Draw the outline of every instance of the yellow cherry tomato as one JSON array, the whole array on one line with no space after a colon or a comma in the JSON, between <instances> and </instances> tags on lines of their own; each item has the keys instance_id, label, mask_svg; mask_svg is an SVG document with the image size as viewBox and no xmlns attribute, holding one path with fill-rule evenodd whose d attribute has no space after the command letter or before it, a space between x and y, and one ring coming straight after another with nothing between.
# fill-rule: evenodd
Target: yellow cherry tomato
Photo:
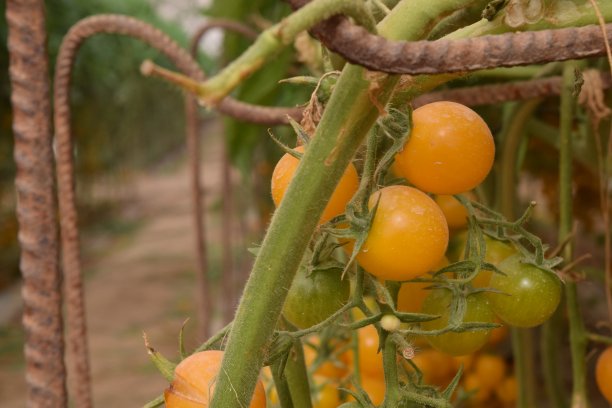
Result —
<instances>
[{"instance_id":1,"label":"yellow cherry tomato","mask_svg":"<svg viewBox=\"0 0 612 408\"><path fill-rule=\"evenodd\" d=\"M485 179L492 167L495 154L495 144L490 130L482 118L476 112L465 106L454 102L442 101L428 104L420 107L413 112L413 126L410 136L403 149L396 157L395 171L423 191L438 194L457 194L471 190Z\"/></svg>"},{"instance_id":2,"label":"yellow cherry tomato","mask_svg":"<svg viewBox=\"0 0 612 408\"><path fill-rule=\"evenodd\" d=\"M320 218L319 223L320 225L343 213L347 204L358 189L359 181L358 175L354 166L350 164L343 175L331 197ZM299 164L299 160L291 155L287 153L279 160L273 172L271 182L272 197L276 207L278 207L290 183ZM304 152L304 146L299 146L294 149L300 153Z\"/></svg>"}]
</instances>

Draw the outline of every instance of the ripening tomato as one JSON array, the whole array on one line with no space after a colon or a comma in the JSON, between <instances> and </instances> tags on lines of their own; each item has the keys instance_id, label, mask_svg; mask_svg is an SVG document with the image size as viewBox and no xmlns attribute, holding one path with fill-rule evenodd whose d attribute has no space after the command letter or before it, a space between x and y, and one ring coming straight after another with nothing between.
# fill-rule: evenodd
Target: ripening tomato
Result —
<instances>
[{"instance_id":1,"label":"ripening tomato","mask_svg":"<svg viewBox=\"0 0 612 408\"><path fill-rule=\"evenodd\" d=\"M374 193L369 200L370 209L378 204L368 235L356 258L358 262L366 271L380 279L398 281L410 280L431 271L440 261L444 255L448 242L448 227L442 211L428 195L414 188L405 186L396 185L386 187Z\"/></svg>"},{"instance_id":2,"label":"ripening tomato","mask_svg":"<svg viewBox=\"0 0 612 408\"><path fill-rule=\"evenodd\" d=\"M283 308L283 315L292 324L301 329L305 329L321 322L330 316L344 305L348 300L350 293L350 284L348 279L342 279L342 268L314 269L308 274L307 267L300 267L289 289Z\"/></svg>"},{"instance_id":3,"label":"ripening tomato","mask_svg":"<svg viewBox=\"0 0 612 408\"><path fill-rule=\"evenodd\" d=\"M345 171L332 195L319 220L320 225L343 213L347 204L358 189L359 181L358 175L354 166L350 164ZM299 164L299 160L291 155L287 153L279 160L273 172L271 182L272 197L276 207L278 207L290 183ZM294 149L300 153L304 152L304 146L299 146Z\"/></svg>"},{"instance_id":4,"label":"ripening tomato","mask_svg":"<svg viewBox=\"0 0 612 408\"><path fill-rule=\"evenodd\" d=\"M599 389L602 394L611 405L612 403L612 346L607 347L597 359L595 375L597 384Z\"/></svg>"},{"instance_id":5,"label":"ripening tomato","mask_svg":"<svg viewBox=\"0 0 612 408\"><path fill-rule=\"evenodd\" d=\"M510 256L517 253L516 249L512 246L506 243L485 235L484 238L486 249L484 260L488 263L498 266L501 262ZM493 271L488 269L482 269L471 282L473 287L478 288L489 287ZM467 234L463 234L458 240L461 240L457 244L458 259L463 260L465 257L465 248L467 244Z\"/></svg>"},{"instance_id":6,"label":"ripening tomato","mask_svg":"<svg viewBox=\"0 0 612 408\"><path fill-rule=\"evenodd\" d=\"M396 157L395 169L399 176L404 177L421 190L437 194L457 194L471 190L485 179L492 167L495 153L495 147L492 135L487 125L479 115L468 107L454 102L440 101L422 106L413 111L413 128L404 148Z\"/></svg>"},{"instance_id":7,"label":"ripening tomato","mask_svg":"<svg viewBox=\"0 0 612 408\"><path fill-rule=\"evenodd\" d=\"M444 214L450 229L459 229L464 227L467 225L468 215L468 210L452 195L438 195L435 197L435 201L439 206ZM472 201L476 199L475 193L469 192L462 194L462 195Z\"/></svg>"},{"instance_id":8,"label":"ripening tomato","mask_svg":"<svg viewBox=\"0 0 612 408\"><path fill-rule=\"evenodd\" d=\"M542 324L553 314L559 304L561 295L561 286L559 278L551 273L542 270L535 266L520 262L522 257L518 254L505 259L497 267L507 275L496 274L491 278L490 286L502 293L488 292L487 294L493 310L500 319L509 325L519 327L532 327Z\"/></svg>"},{"instance_id":9,"label":"ripening tomato","mask_svg":"<svg viewBox=\"0 0 612 408\"><path fill-rule=\"evenodd\" d=\"M487 341L490 334L490 330L470 330L463 332L449 332L435 336L427 336L427 339L433 347L445 353L456 356L469 354L481 348ZM440 318L427 322L421 324L424 329L430 331L442 329L448 325L452 295L451 291L447 289L442 288L433 290L423 303L422 312L431 315L440 315ZM475 293L466 297L467 305L463 320L464 323L470 322L493 323L495 316L489 306L489 302L483 293Z\"/></svg>"},{"instance_id":10,"label":"ripening tomato","mask_svg":"<svg viewBox=\"0 0 612 408\"><path fill-rule=\"evenodd\" d=\"M165 404L167 408L204 408L208 407L213 394L217 375L221 366L221 362L223 357L223 352L216 350L208 350L193 354L182 361L175 367L174 379L169 388L165 390L164 395ZM251 401L250 408L266 408L266 397L264 388L262 382L258 381L256 385L254 394Z\"/></svg>"}]
</instances>

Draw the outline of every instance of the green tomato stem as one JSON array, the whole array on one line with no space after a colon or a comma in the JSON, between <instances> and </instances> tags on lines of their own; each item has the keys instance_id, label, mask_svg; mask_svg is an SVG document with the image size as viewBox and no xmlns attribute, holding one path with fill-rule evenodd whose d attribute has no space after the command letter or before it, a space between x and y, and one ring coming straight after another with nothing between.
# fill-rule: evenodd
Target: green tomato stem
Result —
<instances>
[{"instance_id":1,"label":"green tomato stem","mask_svg":"<svg viewBox=\"0 0 612 408\"><path fill-rule=\"evenodd\" d=\"M560 377L559 360L559 344L561 337L560 326L562 317L560 312L563 309L559 308L549 320L542 325L541 334L541 343L542 367L546 391L551 407L556 408L567 408L566 394L563 388Z\"/></svg>"},{"instance_id":2,"label":"green tomato stem","mask_svg":"<svg viewBox=\"0 0 612 408\"><path fill-rule=\"evenodd\" d=\"M587 333L586 336L589 340L594 342L601 343L609 345L612 345L612 337L604 336L599 334L591 333Z\"/></svg>"},{"instance_id":3,"label":"green tomato stem","mask_svg":"<svg viewBox=\"0 0 612 408\"><path fill-rule=\"evenodd\" d=\"M559 236L559 242L564 242L572 232L573 227L572 204L572 141L571 136L576 104L574 93L575 76L574 72L578 67L575 61L569 61L564 64L563 73L563 85L561 93L559 160L559 201L560 205ZM589 406L587 394L586 372L586 349L587 343L585 327L580 312L578 300L576 283L568 281L565 285L566 302L569 322L573 385L571 408L585 408ZM574 249L573 240L569 239L563 250L563 257L566 263L573 261Z\"/></svg>"},{"instance_id":4,"label":"green tomato stem","mask_svg":"<svg viewBox=\"0 0 612 408\"><path fill-rule=\"evenodd\" d=\"M278 359L271 365L272 377L273 375L274 384L278 397L281 408L294 408L293 401L291 393L285 372L281 372L282 366L282 359ZM310 402L310 395L308 395L308 399Z\"/></svg>"},{"instance_id":5,"label":"green tomato stem","mask_svg":"<svg viewBox=\"0 0 612 408\"><path fill-rule=\"evenodd\" d=\"M307 372L304 357L302 344L300 340L296 339L288 357L288 358L285 368L285 374L294 408L312 408L310 390Z\"/></svg>"},{"instance_id":6,"label":"green tomato stem","mask_svg":"<svg viewBox=\"0 0 612 408\"><path fill-rule=\"evenodd\" d=\"M386 390L385 391L385 398L382 407L389 408L397 408L401 396L398 377L396 356L397 352L396 344L393 340L392 336L386 333L382 349L384 372L384 377Z\"/></svg>"}]
</instances>

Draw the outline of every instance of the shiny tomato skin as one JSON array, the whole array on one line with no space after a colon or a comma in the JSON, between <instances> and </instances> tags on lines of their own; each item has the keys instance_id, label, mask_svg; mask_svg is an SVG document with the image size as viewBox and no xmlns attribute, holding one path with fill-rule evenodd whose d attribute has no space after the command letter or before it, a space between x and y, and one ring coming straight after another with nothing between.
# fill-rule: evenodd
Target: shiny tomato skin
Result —
<instances>
[{"instance_id":1,"label":"shiny tomato skin","mask_svg":"<svg viewBox=\"0 0 612 408\"><path fill-rule=\"evenodd\" d=\"M466 355L474 352L485 345L490 335L490 330L473 330L475 331L457 332L449 332L435 336L427 336L426 338L433 347L445 353L455 356ZM431 331L445 328L448 324L452 295L449 289L437 289L431 291L430 295L425 299L422 308L423 313L434 315L441 315L438 319L422 323L423 329ZM490 323L494 322L495 316L489 307L489 303L486 297L483 293L478 293L467 296L467 308L462 322L473 322Z\"/></svg>"},{"instance_id":2,"label":"shiny tomato skin","mask_svg":"<svg viewBox=\"0 0 612 408\"><path fill-rule=\"evenodd\" d=\"M443 213L431 198L424 193L411 187L397 185L383 188L372 195L369 200L369 205L372 209L378 201L378 206L366 239L356 258L358 262L366 271L380 279L398 281L413 279L430 271L440 262L447 248L449 233Z\"/></svg>"},{"instance_id":3,"label":"shiny tomato skin","mask_svg":"<svg viewBox=\"0 0 612 408\"><path fill-rule=\"evenodd\" d=\"M600 391L609 403L612 404L612 346L608 346L599 356L597 361L595 375L597 384Z\"/></svg>"},{"instance_id":4,"label":"shiny tomato skin","mask_svg":"<svg viewBox=\"0 0 612 408\"><path fill-rule=\"evenodd\" d=\"M359 179L355 166L350 164L345 171L332 195L319 220L320 225L343 213L347 204L358 189ZM299 164L299 160L288 153L283 155L275 167L272 175L271 184L271 188L272 196L275 206L279 206ZM304 153L304 146L299 146L294 149L299 153Z\"/></svg>"},{"instance_id":5,"label":"shiny tomato skin","mask_svg":"<svg viewBox=\"0 0 612 408\"><path fill-rule=\"evenodd\" d=\"M495 144L490 130L482 118L475 112L464 105L447 101L441 101L428 104L415 109L413 113L413 127L408 140L401 152L397 154L394 168L400 177L404 177L414 185L424 191L437 194L457 194L471 190L485 179L492 167L495 154Z\"/></svg>"},{"instance_id":6,"label":"shiny tomato skin","mask_svg":"<svg viewBox=\"0 0 612 408\"><path fill-rule=\"evenodd\" d=\"M217 376L220 369L223 356L223 352L218 350L209 350L195 353L180 362L175 369L174 378L173 382L164 394L166 408L207 408L212 397ZM266 396L262 381L258 380L255 389L249 408L266 408Z\"/></svg>"},{"instance_id":7,"label":"shiny tomato skin","mask_svg":"<svg viewBox=\"0 0 612 408\"><path fill-rule=\"evenodd\" d=\"M288 321L300 329L305 329L321 322L330 316L344 305L348 300L350 293L350 284L348 279L342 279L342 268L333 268L322 270L314 269L308 276L306 268L300 267L288 292L283 309L283 314Z\"/></svg>"},{"instance_id":8,"label":"shiny tomato skin","mask_svg":"<svg viewBox=\"0 0 612 408\"><path fill-rule=\"evenodd\" d=\"M557 277L532 265L521 263L521 255L517 254L507 258L498 265L499 269L507 275L495 274L491 277L490 286L501 293L488 292L487 294L493 310L502 321L511 326L528 328L537 326L545 322L555 311L560 301L561 295L561 283Z\"/></svg>"}]
</instances>

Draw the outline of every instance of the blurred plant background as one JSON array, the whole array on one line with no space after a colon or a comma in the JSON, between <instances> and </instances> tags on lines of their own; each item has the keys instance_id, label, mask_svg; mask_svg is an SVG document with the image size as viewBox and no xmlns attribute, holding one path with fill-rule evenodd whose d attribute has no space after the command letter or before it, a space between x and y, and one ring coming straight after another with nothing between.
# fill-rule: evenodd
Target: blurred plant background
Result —
<instances>
[{"instance_id":1,"label":"blurred plant background","mask_svg":"<svg viewBox=\"0 0 612 408\"><path fill-rule=\"evenodd\" d=\"M94 186L103 190L103 195L118 198L128 189L132 172L160 161L165 155L184 145L184 129L181 93L174 88L160 81L152 81L142 77L138 70L139 63L146 58L155 58L160 54L135 40L114 36L102 35L86 42L79 52L74 72L71 100L73 108L73 131L75 142L81 223L87 226L108 217L113 207L108 201L96 196ZM13 139L11 129L10 88L8 78L8 56L6 41L6 24L0 26L0 289L18 277L18 248L16 238L17 224L14 212L14 162L12 156ZM161 20L147 0L88 0L75 2L67 0L46 1L50 63L52 68L63 36L74 23L83 18L98 13L120 13L140 18L160 28L182 44L186 44L187 39L180 26ZM0 13L3 17L5 5L3 1L0 5Z\"/></svg>"}]
</instances>

